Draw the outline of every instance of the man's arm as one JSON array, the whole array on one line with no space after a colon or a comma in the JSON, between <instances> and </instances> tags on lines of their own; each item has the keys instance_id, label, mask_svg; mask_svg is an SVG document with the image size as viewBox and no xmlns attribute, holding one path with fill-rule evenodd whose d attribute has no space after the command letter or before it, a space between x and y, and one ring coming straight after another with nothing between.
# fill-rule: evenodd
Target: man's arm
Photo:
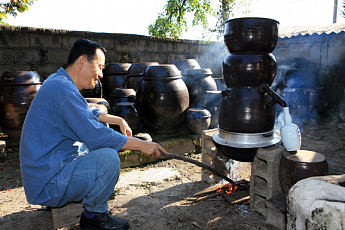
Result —
<instances>
[{"instance_id":1,"label":"man's arm","mask_svg":"<svg viewBox=\"0 0 345 230\"><path fill-rule=\"evenodd\" d=\"M128 124L127 123L124 119L118 116L116 116L104 113L101 113L101 114L98 118L99 121L105 123L117 125L121 126L120 127L121 133L129 137L132 137L132 131Z\"/></svg>"}]
</instances>

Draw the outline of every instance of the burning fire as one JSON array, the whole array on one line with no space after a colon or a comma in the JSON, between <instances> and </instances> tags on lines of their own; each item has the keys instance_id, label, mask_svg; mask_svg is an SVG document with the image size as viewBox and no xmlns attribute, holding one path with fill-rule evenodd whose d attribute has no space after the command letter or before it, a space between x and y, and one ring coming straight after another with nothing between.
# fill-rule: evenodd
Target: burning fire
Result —
<instances>
[{"instance_id":1,"label":"burning fire","mask_svg":"<svg viewBox=\"0 0 345 230\"><path fill-rule=\"evenodd\" d=\"M243 190L243 187L241 186L235 186L230 183L226 183L228 184L222 184L218 185L217 190L217 192L220 192L225 191L226 194L229 194L235 191L242 190ZM244 179L242 179L239 184L239 185L248 184L248 183L249 182ZM228 176L229 178L229 173L225 171L224 171Z\"/></svg>"}]
</instances>

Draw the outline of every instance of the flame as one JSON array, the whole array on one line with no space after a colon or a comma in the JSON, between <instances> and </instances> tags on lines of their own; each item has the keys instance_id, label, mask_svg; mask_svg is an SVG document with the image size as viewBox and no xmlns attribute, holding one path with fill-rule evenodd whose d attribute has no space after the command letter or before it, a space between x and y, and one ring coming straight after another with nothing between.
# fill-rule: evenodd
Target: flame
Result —
<instances>
[{"instance_id":1,"label":"flame","mask_svg":"<svg viewBox=\"0 0 345 230\"><path fill-rule=\"evenodd\" d=\"M228 184L222 184L217 186L217 192L220 192L225 191L226 194L229 194L235 191L240 189L240 187L239 186L235 186L230 183L226 183ZM244 179L242 179L241 182L246 182L246 180ZM230 179L228 172L224 171L228 176Z\"/></svg>"}]
</instances>

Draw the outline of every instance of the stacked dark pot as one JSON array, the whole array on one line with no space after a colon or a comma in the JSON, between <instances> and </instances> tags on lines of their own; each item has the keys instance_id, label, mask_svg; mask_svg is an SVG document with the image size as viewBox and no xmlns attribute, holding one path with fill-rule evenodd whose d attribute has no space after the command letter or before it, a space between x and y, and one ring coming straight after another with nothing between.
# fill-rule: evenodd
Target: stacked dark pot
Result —
<instances>
[{"instance_id":1,"label":"stacked dark pot","mask_svg":"<svg viewBox=\"0 0 345 230\"><path fill-rule=\"evenodd\" d=\"M229 20L225 23L225 32L224 41L227 48L230 53L224 60L222 65L223 77L227 89L222 92L222 97L218 120L219 124L219 133L215 134L213 138L220 151L232 159L240 161L253 161L257 148L277 144L281 139L274 136L274 131L275 115L274 104L278 103L285 107L285 101L273 91L270 87L275 77L277 70L277 65L276 60L272 52L275 48L278 40L278 21L272 19L262 18L238 18Z\"/></svg>"}]
</instances>

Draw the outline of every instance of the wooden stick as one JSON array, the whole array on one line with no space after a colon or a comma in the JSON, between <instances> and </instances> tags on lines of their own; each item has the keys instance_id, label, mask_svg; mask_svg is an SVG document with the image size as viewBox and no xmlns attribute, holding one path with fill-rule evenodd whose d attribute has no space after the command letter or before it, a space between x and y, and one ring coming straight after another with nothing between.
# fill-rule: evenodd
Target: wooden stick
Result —
<instances>
[{"instance_id":1,"label":"wooden stick","mask_svg":"<svg viewBox=\"0 0 345 230\"><path fill-rule=\"evenodd\" d=\"M248 197L244 197L240 199L236 200L230 203L232 204L236 204L241 202L244 201L250 200L250 196L246 196Z\"/></svg>"}]
</instances>

